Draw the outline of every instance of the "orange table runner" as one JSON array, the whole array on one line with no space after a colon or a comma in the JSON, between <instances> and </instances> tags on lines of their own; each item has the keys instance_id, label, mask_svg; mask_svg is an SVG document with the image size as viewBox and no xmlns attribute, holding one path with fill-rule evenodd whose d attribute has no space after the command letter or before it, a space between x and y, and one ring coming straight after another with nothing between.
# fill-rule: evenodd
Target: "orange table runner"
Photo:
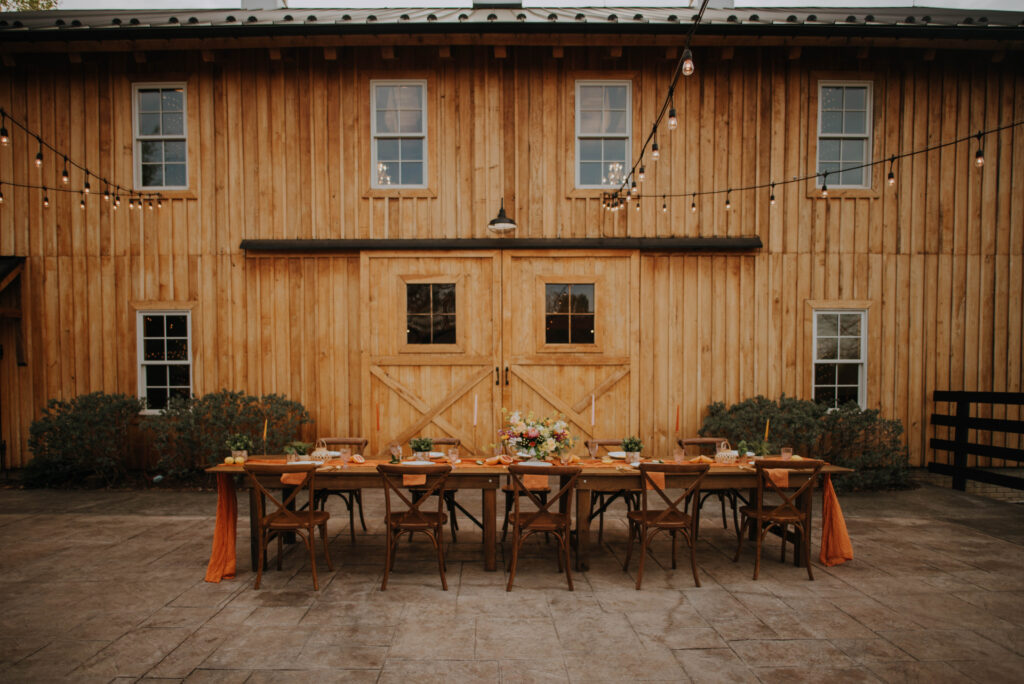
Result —
<instances>
[{"instance_id":1,"label":"orange table runner","mask_svg":"<svg viewBox=\"0 0 1024 684\"><path fill-rule=\"evenodd\" d=\"M207 582L219 583L223 579L234 579L236 571L236 550L237 500L233 477L230 473L218 473L217 478L218 495L214 534L210 559L205 578Z\"/></svg>"},{"instance_id":2,"label":"orange table runner","mask_svg":"<svg viewBox=\"0 0 1024 684\"><path fill-rule=\"evenodd\" d=\"M830 474L825 474L823 494L821 549L818 561L827 566L834 566L853 559L853 551L844 518L832 485Z\"/></svg>"}]
</instances>

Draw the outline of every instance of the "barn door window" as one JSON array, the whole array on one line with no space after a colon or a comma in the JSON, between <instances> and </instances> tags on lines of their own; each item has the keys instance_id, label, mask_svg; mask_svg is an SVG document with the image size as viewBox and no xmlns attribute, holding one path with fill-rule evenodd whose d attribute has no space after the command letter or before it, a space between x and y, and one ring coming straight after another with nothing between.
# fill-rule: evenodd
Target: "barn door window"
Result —
<instances>
[{"instance_id":1,"label":"barn door window","mask_svg":"<svg viewBox=\"0 0 1024 684\"><path fill-rule=\"evenodd\" d=\"M545 344L593 344L595 340L595 305L594 297L595 287L594 283L545 283Z\"/></svg>"},{"instance_id":2,"label":"barn door window","mask_svg":"<svg viewBox=\"0 0 1024 684\"><path fill-rule=\"evenodd\" d=\"M576 188L600 188L620 186L628 170L631 134L631 94L629 81L577 81L575 94L576 108Z\"/></svg>"},{"instance_id":3,"label":"barn door window","mask_svg":"<svg viewBox=\"0 0 1024 684\"><path fill-rule=\"evenodd\" d=\"M456 343L456 284L449 282L432 282L428 283L406 283L406 342L410 345L434 345L443 344L450 345Z\"/></svg>"},{"instance_id":4,"label":"barn door window","mask_svg":"<svg viewBox=\"0 0 1024 684\"><path fill-rule=\"evenodd\" d=\"M386 81L372 80L371 84L372 132L372 188L410 187L415 188L426 187L427 134L426 81L420 80Z\"/></svg>"},{"instance_id":5,"label":"barn door window","mask_svg":"<svg viewBox=\"0 0 1024 684\"><path fill-rule=\"evenodd\" d=\"M827 183L830 187L845 187L862 188L870 186L870 174L867 168L853 168L867 163L871 144L871 82L848 82L821 81L819 85L818 108L817 170L819 174L828 172ZM824 179L819 175L817 183L820 188Z\"/></svg>"},{"instance_id":6,"label":"barn door window","mask_svg":"<svg viewBox=\"0 0 1024 684\"><path fill-rule=\"evenodd\" d=\"M184 83L158 83L154 84L134 84L133 91L134 133L135 140L134 155L134 175L135 187L143 189L188 189L187 154L186 89Z\"/></svg>"},{"instance_id":7,"label":"barn door window","mask_svg":"<svg viewBox=\"0 0 1024 684\"><path fill-rule=\"evenodd\" d=\"M814 314L814 399L832 409L852 401L865 408L866 329L867 325L866 312L858 310L817 310Z\"/></svg>"},{"instance_id":8,"label":"barn door window","mask_svg":"<svg viewBox=\"0 0 1024 684\"><path fill-rule=\"evenodd\" d=\"M147 410L154 411L166 408L171 398L189 398L192 393L192 383L191 328L189 311L140 311L137 315L139 378L139 396L146 400Z\"/></svg>"}]
</instances>

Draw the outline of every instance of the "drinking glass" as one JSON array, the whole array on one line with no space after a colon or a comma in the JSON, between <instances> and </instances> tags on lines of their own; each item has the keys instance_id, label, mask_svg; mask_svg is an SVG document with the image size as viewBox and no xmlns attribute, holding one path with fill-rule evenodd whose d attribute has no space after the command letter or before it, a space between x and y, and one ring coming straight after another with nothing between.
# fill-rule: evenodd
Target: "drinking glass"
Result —
<instances>
[{"instance_id":1,"label":"drinking glass","mask_svg":"<svg viewBox=\"0 0 1024 684\"><path fill-rule=\"evenodd\" d=\"M459 460L459 451L458 447L450 447L447 451L447 456L450 463L454 466Z\"/></svg>"},{"instance_id":2,"label":"drinking glass","mask_svg":"<svg viewBox=\"0 0 1024 684\"><path fill-rule=\"evenodd\" d=\"M676 447L673 452L673 458L676 463L684 463L686 459L686 451L680 447Z\"/></svg>"},{"instance_id":3,"label":"drinking glass","mask_svg":"<svg viewBox=\"0 0 1024 684\"><path fill-rule=\"evenodd\" d=\"M793 447L781 447L781 458L784 460L790 460L793 455Z\"/></svg>"},{"instance_id":4,"label":"drinking glass","mask_svg":"<svg viewBox=\"0 0 1024 684\"><path fill-rule=\"evenodd\" d=\"M389 448L389 451L393 461L397 462L401 460L402 452L402 446L398 443L392 443Z\"/></svg>"}]
</instances>

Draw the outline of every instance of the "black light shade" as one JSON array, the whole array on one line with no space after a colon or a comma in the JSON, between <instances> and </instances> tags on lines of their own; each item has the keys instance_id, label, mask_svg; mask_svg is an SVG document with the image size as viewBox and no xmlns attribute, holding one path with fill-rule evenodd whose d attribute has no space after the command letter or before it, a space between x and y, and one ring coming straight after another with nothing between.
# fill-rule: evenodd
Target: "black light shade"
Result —
<instances>
[{"instance_id":1,"label":"black light shade","mask_svg":"<svg viewBox=\"0 0 1024 684\"><path fill-rule=\"evenodd\" d=\"M504 204L502 199L500 208L497 216L489 222L488 227L489 231L497 233L507 233L513 231L517 228L515 221L507 216L504 209Z\"/></svg>"}]
</instances>

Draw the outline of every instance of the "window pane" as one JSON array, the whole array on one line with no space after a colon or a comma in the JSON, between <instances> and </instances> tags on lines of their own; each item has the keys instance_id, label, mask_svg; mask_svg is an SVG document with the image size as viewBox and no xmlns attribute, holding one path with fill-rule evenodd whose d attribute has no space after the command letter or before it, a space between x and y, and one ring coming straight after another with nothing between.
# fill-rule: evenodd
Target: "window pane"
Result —
<instances>
[{"instance_id":1,"label":"window pane","mask_svg":"<svg viewBox=\"0 0 1024 684\"><path fill-rule=\"evenodd\" d=\"M627 124L626 113L623 111L608 111L604 117L604 132L610 134L624 134L627 129Z\"/></svg>"},{"instance_id":2,"label":"window pane","mask_svg":"<svg viewBox=\"0 0 1024 684\"><path fill-rule=\"evenodd\" d=\"M819 162L818 171L820 173L824 173L826 172L832 174L839 170L840 166L839 162ZM835 176L832 176L832 182L836 183Z\"/></svg>"},{"instance_id":3,"label":"window pane","mask_svg":"<svg viewBox=\"0 0 1024 684\"><path fill-rule=\"evenodd\" d=\"M602 133L602 114L600 111L586 110L580 110L579 128L581 133L594 135Z\"/></svg>"},{"instance_id":4,"label":"window pane","mask_svg":"<svg viewBox=\"0 0 1024 684\"><path fill-rule=\"evenodd\" d=\"M181 89L165 89L161 91L161 106L163 111L174 111L181 112L183 109L183 93Z\"/></svg>"},{"instance_id":5,"label":"window pane","mask_svg":"<svg viewBox=\"0 0 1024 684\"><path fill-rule=\"evenodd\" d=\"M405 185L423 185L423 162L416 162L405 162L401 164L401 175L400 184Z\"/></svg>"},{"instance_id":6,"label":"window pane","mask_svg":"<svg viewBox=\"0 0 1024 684\"><path fill-rule=\"evenodd\" d=\"M623 139L607 139L603 141L604 161L617 161L626 162L626 141Z\"/></svg>"},{"instance_id":7,"label":"window pane","mask_svg":"<svg viewBox=\"0 0 1024 684\"><path fill-rule=\"evenodd\" d=\"M145 382L147 386L167 386L167 366L161 365L150 365L145 367Z\"/></svg>"},{"instance_id":8,"label":"window pane","mask_svg":"<svg viewBox=\"0 0 1024 684\"><path fill-rule=\"evenodd\" d=\"M186 153L186 143L183 141L168 141L164 143L164 160L171 162L184 162Z\"/></svg>"},{"instance_id":9,"label":"window pane","mask_svg":"<svg viewBox=\"0 0 1024 684\"><path fill-rule=\"evenodd\" d=\"M164 168L165 182L165 186L183 186L187 185L186 172L186 168L184 164L166 164Z\"/></svg>"},{"instance_id":10,"label":"window pane","mask_svg":"<svg viewBox=\"0 0 1024 684\"><path fill-rule=\"evenodd\" d=\"M138 90L138 107L140 112L160 112L160 94L158 90Z\"/></svg>"},{"instance_id":11,"label":"window pane","mask_svg":"<svg viewBox=\"0 0 1024 684\"><path fill-rule=\"evenodd\" d=\"M624 110L626 106L626 97L627 87L623 85L617 86L605 86L606 100L606 106L612 109Z\"/></svg>"},{"instance_id":12,"label":"window pane","mask_svg":"<svg viewBox=\"0 0 1024 684\"><path fill-rule=\"evenodd\" d=\"M166 318L166 333L168 337L187 337L187 317L182 315L168 315Z\"/></svg>"},{"instance_id":13,"label":"window pane","mask_svg":"<svg viewBox=\"0 0 1024 684\"><path fill-rule=\"evenodd\" d=\"M819 142L819 159L825 161L836 161L840 160L840 141L836 139L821 139Z\"/></svg>"},{"instance_id":14,"label":"window pane","mask_svg":"<svg viewBox=\"0 0 1024 684\"><path fill-rule=\"evenodd\" d=\"M604 88L601 86L586 85L580 87L578 109L601 109L604 104Z\"/></svg>"},{"instance_id":15,"label":"window pane","mask_svg":"<svg viewBox=\"0 0 1024 684\"><path fill-rule=\"evenodd\" d=\"M182 135L184 131L183 113L164 113L162 116L162 133L165 135Z\"/></svg>"},{"instance_id":16,"label":"window pane","mask_svg":"<svg viewBox=\"0 0 1024 684\"><path fill-rule=\"evenodd\" d=\"M187 340L183 339L169 339L166 341L167 355L167 359L170 360L184 361L188 359L187 344Z\"/></svg>"},{"instance_id":17,"label":"window pane","mask_svg":"<svg viewBox=\"0 0 1024 684\"><path fill-rule=\"evenodd\" d=\"M159 361L165 359L164 348L164 339L145 339L143 349L144 353L143 358L147 361Z\"/></svg>"},{"instance_id":18,"label":"window pane","mask_svg":"<svg viewBox=\"0 0 1024 684\"><path fill-rule=\"evenodd\" d=\"M838 347L836 338L819 338L817 346L817 358L821 360L829 360L837 358Z\"/></svg>"},{"instance_id":19,"label":"window pane","mask_svg":"<svg viewBox=\"0 0 1024 684\"><path fill-rule=\"evenodd\" d=\"M571 287L571 293L572 297L571 310L574 313L593 313L594 284L573 284Z\"/></svg>"},{"instance_id":20,"label":"window pane","mask_svg":"<svg viewBox=\"0 0 1024 684\"><path fill-rule=\"evenodd\" d=\"M594 315L575 315L571 316L571 335L570 342L574 344L589 344L594 342Z\"/></svg>"},{"instance_id":21,"label":"window pane","mask_svg":"<svg viewBox=\"0 0 1024 684\"><path fill-rule=\"evenodd\" d=\"M832 112L827 111L822 112L821 133L843 133L843 116L842 112Z\"/></svg>"},{"instance_id":22,"label":"window pane","mask_svg":"<svg viewBox=\"0 0 1024 684\"><path fill-rule=\"evenodd\" d=\"M860 375L860 364L838 364L838 375L837 382L841 385L859 385Z\"/></svg>"},{"instance_id":23,"label":"window pane","mask_svg":"<svg viewBox=\"0 0 1024 684\"><path fill-rule=\"evenodd\" d=\"M401 139L400 146L401 159L404 161L419 161L423 159L423 140L418 138Z\"/></svg>"},{"instance_id":24,"label":"window pane","mask_svg":"<svg viewBox=\"0 0 1024 684\"><path fill-rule=\"evenodd\" d=\"M834 406L835 402L835 387L815 387L814 398L816 402L823 403L829 406Z\"/></svg>"},{"instance_id":25,"label":"window pane","mask_svg":"<svg viewBox=\"0 0 1024 684\"><path fill-rule=\"evenodd\" d=\"M431 299L430 284L407 284L407 313L411 314L430 313Z\"/></svg>"},{"instance_id":26,"label":"window pane","mask_svg":"<svg viewBox=\"0 0 1024 684\"><path fill-rule=\"evenodd\" d=\"M856 360L860 358L860 351L861 341L859 337L854 337L850 338L840 338L840 358L846 360Z\"/></svg>"},{"instance_id":27,"label":"window pane","mask_svg":"<svg viewBox=\"0 0 1024 684\"><path fill-rule=\"evenodd\" d=\"M607 163L605 172L602 175L602 184L607 185L619 185L623 180L625 172L625 164L620 162Z\"/></svg>"},{"instance_id":28,"label":"window pane","mask_svg":"<svg viewBox=\"0 0 1024 684\"><path fill-rule=\"evenodd\" d=\"M142 183L143 187L156 187L163 186L163 166L160 164L143 164L141 168L142 174Z\"/></svg>"},{"instance_id":29,"label":"window pane","mask_svg":"<svg viewBox=\"0 0 1024 684\"><path fill-rule=\"evenodd\" d=\"M393 110L378 110L376 114L376 134L392 134L398 132L398 112Z\"/></svg>"},{"instance_id":30,"label":"window pane","mask_svg":"<svg viewBox=\"0 0 1024 684\"><path fill-rule=\"evenodd\" d=\"M585 161L602 161L602 143L600 139L585 139L580 141L579 145L580 155L580 160Z\"/></svg>"},{"instance_id":31,"label":"window pane","mask_svg":"<svg viewBox=\"0 0 1024 684\"><path fill-rule=\"evenodd\" d=\"M455 284L433 284L432 289L433 309L434 313L448 313L452 314L456 313L456 293Z\"/></svg>"},{"instance_id":32,"label":"window pane","mask_svg":"<svg viewBox=\"0 0 1024 684\"><path fill-rule=\"evenodd\" d=\"M845 117L845 128L844 132L848 134L866 134L866 116L865 112L846 112Z\"/></svg>"},{"instance_id":33,"label":"window pane","mask_svg":"<svg viewBox=\"0 0 1024 684\"><path fill-rule=\"evenodd\" d=\"M377 185L389 185L392 183L392 179L390 175L391 167L388 163L378 162L377 167Z\"/></svg>"},{"instance_id":34,"label":"window pane","mask_svg":"<svg viewBox=\"0 0 1024 684\"><path fill-rule=\"evenodd\" d=\"M856 140L843 140L841 143L842 154L841 159L844 165L858 164L864 162L864 151L865 145L861 138Z\"/></svg>"},{"instance_id":35,"label":"window pane","mask_svg":"<svg viewBox=\"0 0 1024 684\"><path fill-rule=\"evenodd\" d=\"M835 384L836 380L836 364L815 364L815 372L814 383L823 385L828 384Z\"/></svg>"},{"instance_id":36,"label":"window pane","mask_svg":"<svg viewBox=\"0 0 1024 684\"><path fill-rule=\"evenodd\" d=\"M866 87L845 87L845 93L844 108L847 110L866 110Z\"/></svg>"},{"instance_id":37,"label":"window pane","mask_svg":"<svg viewBox=\"0 0 1024 684\"><path fill-rule=\"evenodd\" d=\"M160 114L149 114L143 113L139 115L139 135L158 135L160 132Z\"/></svg>"},{"instance_id":38,"label":"window pane","mask_svg":"<svg viewBox=\"0 0 1024 684\"><path fill-rule=\"evenodd\" d=\"M146 394L147 408L157 410L165 408L167 404L167 390L162 388L147 388Z\"/></svg>"},{"instance_id":39,"label":"window pane","mask_svg":"<svg viewBox=\"0 0 1024 684\"><path fill-rule=\"evenodd\" d=\"M189 387L179 387L181 388L172 387L169 391L169 396L172 398L185 399L189 398Z\"/></svg>"},{"instance_id":40,"label":"window pane","mask_svg":"<svg viewBox=\"0 0 1024 684\"><path fill-rule=\"evenodd\" d=\"M430 327L431 317L428 315L409 315L407 318L407 344L430 344Z\"/></svg>"},{"instance_id":41,"label":"window pane","mask_svg":"<svg viewBox=\"0 0 1024 684\"><path fill-rule=\"evenodd\" d=\"M375 107L379 110L397 107L397 94L398 86L382 85L376 86L375 103Z\"/></svg>"},{"instance_id":42,"label":"window pane","mask_svg":"<svg viewBox=\"0 0 1024 684\"><path fill-rule=\"evenodd\" d=\"M569 335L568 328L569 316L565 315L547 315L546 319L545 342L549 344L564 344L569 342Z\"/></svg>"},{"instance_id":43,"label":"window pane","mask_svg":"<svg viewBox=\"0 0 1024 684\"><path fill-rule=\"evenodd\" d=\"M422 112L417 110L415 111L401 111L399 114L399 131L402 133L416 134L423 133L422 118Z\"/></svg>"},{"instance_id":44,"label":"window pane","mask_svg":"<svg viewBox=\"0 0 1024 684\"><path fill-rule=\"evenodd\" d=\"M397 88L397 106L406 109L421 109L422 105L422 86L416 85L404 85Z\"/></svg>"},{"instance_id":45,"label":"window pane","mask_svg":"<svg viewBox=\"0 0 1024 684\"><path fill-rule=\"evenodd\" d=\"M140 143L140 149L142 158L142 162L163 162L163 143L159 141L144 141Z\"/></svg>"},{"instance_id":46,"label":"window pane","mask_svg":"<svg viewBox=\"0 0 1024 684\"><path fill-rule=\"evenodd\" d=\"M861 324L862 316L859 314L841 314L839 317L839 333L844 336L861 336Z\"/></svg>"},{"instance_id":47,"label":"window pane","mask_svg":"<svg viewBox=\"0 0 1024 684\"><path fill-rule=\"evenodd\" d=\"M399 139L391 138L386 139L377 139L377 160L385 162L400 160L400 143Z\"/></svg>"},{"instance_id":48,"label":"window pane","mask_svg":"<svg viewBox=\"0 0 1024 684\"><path fill-rule=\"evenodd\" d=\"M146 315L143 319L143 333L145 337L159 337L164 335L164 317L157 315Z\"/></svg>"},{"instance_id":49,"label":"window pane","mask_svg":"<svg viewBox=\"0 0 1024 684\"><path fill-rule=\"evenodd\" d=\"M837 396L837 405L842 405L851 402L858 402L858 397L859 391L857 387L845 387L841 386L836 388Z\"/></svg>"},{"instance_id":50,"label":"window pane","mask_svg":"<svg viewBox=\"0 0 1024 684\"><path fill-rule=\"evenodd\" d=\"M579 181L581 185L603 185L601 170L603 168L601 163L590 162L590 163L580 163L580 176Z\"/></svg>"},{"instance_id":51,"label":"window pane","mask_svg":"<svg viewBox=\"0 0 1024 684\"><path fill-rule=\"evenodd\" d=\"M435 315L433 318L433 335L432 342L435 344L452 344L456 343L456 317L453 315Z\"/></svg>"},{"instance_id":52,"label":"window pane","mask_svg":"<svg viewBox=\"0 0 1024 684\"><path fill-rule=\"evenodd\" d=\"M569 309L569 286L566 284L556 284L548 283L545 287L545 309L546 313L568 313Z\"/></svg>"},{"instance_id":53,"label":"window pane","mask_svg":"<svg viewBox=\"0 0 1024 684\"><path fill-rule=\"evenodd\" d=\"M843 87L823 87L821 93L821 108L824 110L837 110L842 109L843 103Z\"/></svg>"},{"instance_id":54,"label":"window pane","mask_svg":"<svg viewBox=\"0 0 1024 684\"><path fill-rule=\"evenodd\" d=\"M168 384L172 386L180 386L189 387L190 367L187 365L172 365L167 367L168 375Z\"/></svg>"},{"instance_id":55,"label":"window pane","mask_svg":"<svg viewBox=\"0 0 1024 684\"><path fill-rule=\"evenodd\" d=\"M817 314L817 334L820 336L834 336L838 335L839 314Z\"/></svg>"},{"instance_id":56,"label":"window pane","mask_svg":"<svg viewBox=\"0 0 1024 684\"><path fill-rule=\"evenodd\" d=\"M864 185L864 175L865 169L856 169L854 170L843 171L840 176L840 185Z\"/></svg>"}]
</instances>

